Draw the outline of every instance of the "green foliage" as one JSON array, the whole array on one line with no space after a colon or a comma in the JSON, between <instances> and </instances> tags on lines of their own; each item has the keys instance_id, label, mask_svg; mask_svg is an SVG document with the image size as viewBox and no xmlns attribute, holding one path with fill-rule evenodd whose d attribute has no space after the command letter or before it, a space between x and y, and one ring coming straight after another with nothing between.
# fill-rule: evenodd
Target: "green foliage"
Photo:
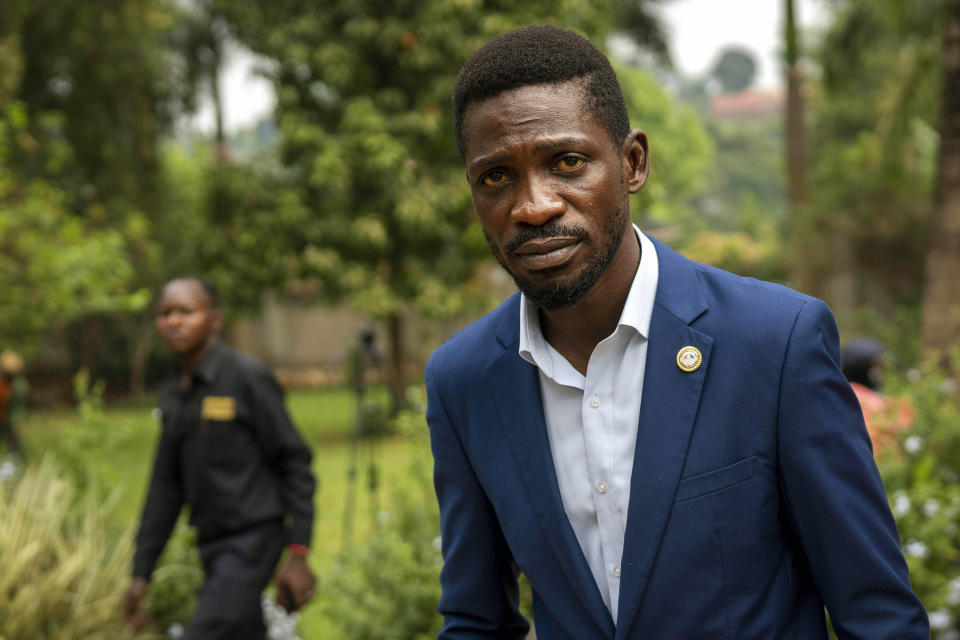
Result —
<instances>
[{"instance_id":1,"label":"green foliage","mask_svg":"<svg viewBox=\"0 0 960 640\"><path fill-rule=\"evenodd\" d=\"M47 459L35 467L27 469L22 479L11 486L0 486L0 608L0 638L43 638L51 640L104 640L130 637L119 614L120 599L127 579L131 549L130 531L116 528L110 517L113 501L104 499L97 487L89 487L84 494L78 494L72 482L58 471L51 460Z\"/></svg>"},{"instance_id":2,"label":"green foliage","mask_svg":"<svg viewBox=\"0 0 960 640\"><path fill-rule=\"evenodd\" d=\"M74 376L74 390L77 403L77 424L75 428L64 431L60 436L46 445L45 451L55 457L63 472L69 475L75 486L84 490L92 480L96 481L97 473L90 462L88 454L89 450L108 450L116 447L117 443L128 437L130 433L129 426L122 424L113 424L107 419L104 409L103 394L106 386L102 380L92 380L88 369L80 369Z\"/></svg>"},{"instance_id":3,"label":"green foliage","mask_svg":"<svg viewBox=\"0 0 960 640\"><path fill-rule=\"evenodd\" d=\"M165 631L176 623L185 625L192 615L195 608L197 596L203 581L203 573L196 545L196 532L188 525L186 516L181 516L177 523L151 578L149 597L147 607L149 614L151 626L158 631Z\"/></svg>"},{"instance_id":4,"label":"green foliage","mask_svg":"<svg viewBox=\"0 0 960 640\"><path fill-rule=\"evenodd\" d=\"M830 22L814 55L821 72L819 81L809 92L813 115L809 205L798 213L793 241L817 280L825 281L836 272L849 276L858 299L830 301L855 306L870 304L889 312L900 306L914 306L919 303L927 233L927 219L931 204L937 136L936 127L939 95L941 0L846 0L833 4ZM850 254L836 251L836 243L822 242L825 237L841 238ZM829 291L813 291L824 296Z\"/></svg>"},{"instance_id":5,"label":"green foliage","mask_svg":"<svg viewBox=\"0 0 960 640\"><path fill-rule=\"evenodd\" d=\"M340 0L309 11L298 2L284 1L269 4L221 2L216 5L231 21L244 44L277 62L273 76L278 90L277 120L282 135L284 163L293 169L301 199L311 214L301 226L303 275L320 279L328 299L344 299L375 318L392 318L409 304L432 316L452 315L472 307L476 301L457 287L474 275L473 265L489 253L484 243L475 241L469 194L452 137L452 116L449 102L456 72L469 53L492 36L515 26L546 20L600 36L609 25L606 2L594 7L575 1L518 3L439 0L387 3Z\"/></svg>"},{"instance_id":6,"label":"green foliage","mask_svg":"<svg viewBox=\"0 0 960 640\"><path fill-rule=\"evenodd\" d=\"M918 370L911 371L905 380L896 381L887 389L893 394L907 397L913 405L914 425L902 436L900 449L886 453L879 461L884 482L900 534L914 589L929 612L934 640L954 638L960 629L960 483L960 406L957 401L955 381L944 377L936 362L929 361Z\"/></svg>"},{"instance_id":7,"label":"green foliage","mask_svg":"<svg viewBox=\"0 0 960 640\"><path fill-rule=\"evenodd\" d=\"M629 112L632 126L642 129L648 136L650 151L650 175L644 188L633 199L635 217L642 221L676 225L686 232L702 226L702 217L694 205L694 198L702 192L706 170L713 160L713 144L699 116L693 108L683 104L666 92L651 74L637 68L616 63L615 68Z\"/></svg>"},{"instance_id":8,"label":"green foliage","mask_svg":"<svg viewBox=\"0 0 960 640\"><path fill-rule=\"evenodd\" d=\"M112 312L141 308L146 301L142 293L129 291L132 269L126 260L122 235L115 230L99 229L67 210L65 193L44 178L25 178L19 175L16 156L36 147L37 143L30 134L30 118L22 103L0 105L0 278L5 284L0 293L0 334L17 344L28 347L49 330L86 314Z\"/></svg>"},{"instance_id":9,"label":"green foliage","mask_svg":"<svg viewBox=\"0 0 960 640\"><path fill-rule=\"evenodd\" d=\"M331 617L339 622L347 637L377 640L425 640L435 637L443 621L435 609L440 596L439 573L441 564L437 508L426 468L421 466L412 468L408 479L411 486L394 488L390 500L390 509L380 512L379 522L368 543L333 568L323 585L324 595Z\"/></svg>"}]
</instances>

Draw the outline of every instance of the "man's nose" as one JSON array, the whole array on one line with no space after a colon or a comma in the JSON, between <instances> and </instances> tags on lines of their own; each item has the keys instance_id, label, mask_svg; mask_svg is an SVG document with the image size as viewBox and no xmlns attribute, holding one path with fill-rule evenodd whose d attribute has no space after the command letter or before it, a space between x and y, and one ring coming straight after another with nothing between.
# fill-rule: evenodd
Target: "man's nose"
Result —
<instances>
[{"instance_id":1,"label":"man's nose","mask_svg":"<svg viewBox=\"0 0 960 640\"><path fill-rule=\"evenodd\" d=\"M514 222L540 226L563 214L566 208L566 203L551 187L551 180L538 176L531 176L524 180L511 212L511 216Z\"/></svg>"}]
</instances>

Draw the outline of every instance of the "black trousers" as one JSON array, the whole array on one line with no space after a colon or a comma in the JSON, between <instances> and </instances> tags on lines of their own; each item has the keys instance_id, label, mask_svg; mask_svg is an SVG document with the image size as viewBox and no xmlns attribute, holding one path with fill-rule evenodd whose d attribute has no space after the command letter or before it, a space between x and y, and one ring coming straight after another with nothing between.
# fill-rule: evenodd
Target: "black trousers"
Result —
<instances>
[{"instance_id":1,"label":"black trousers","mask_svg":"<svg viewBox=\"0 0 960 640\"><path fill-rule=\"evenodd\" d=\"M199 544L199 551L205 574L205 580L199 595L196 609L184 635L184 640L265 640L266 632L261 605L261 594L271 579L284 545L285 533L282 522L273 522Z\"/></svg>"}]
</instances>

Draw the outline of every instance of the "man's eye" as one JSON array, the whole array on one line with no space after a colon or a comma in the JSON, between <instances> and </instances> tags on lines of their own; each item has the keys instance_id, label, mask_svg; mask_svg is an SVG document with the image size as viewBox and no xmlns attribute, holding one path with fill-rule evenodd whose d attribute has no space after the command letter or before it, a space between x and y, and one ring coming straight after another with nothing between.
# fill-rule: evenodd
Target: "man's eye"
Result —
<instances>
[{"instance_id":1,"label":"man's eye","mask_svg":"<svg viewBox=\"0 0 960 640\"><path fill-rule=\"evenodd\" d=\"M572 155L568 155L562 157L556 164L557 169L568 171L578 169L584 165L584 159L578 156Z\"/></svg>"},{"instance_id":2,"label":"man's eye","mask_svg":"<svg viewBox=\"0 0 960 640\"><path fill-rule=\"evenodd\" d=\"M498 170L493 170L485 175L482 179L483 183L488 186L496 186L501 184L506 181L507 178L505 172Z\"/></svg>"}]
</instances>

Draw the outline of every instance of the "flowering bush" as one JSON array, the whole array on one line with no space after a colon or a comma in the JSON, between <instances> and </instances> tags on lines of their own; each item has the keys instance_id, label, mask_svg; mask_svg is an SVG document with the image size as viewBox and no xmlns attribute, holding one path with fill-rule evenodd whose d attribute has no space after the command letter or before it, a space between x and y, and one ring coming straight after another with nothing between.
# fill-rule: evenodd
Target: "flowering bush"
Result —
<instances>
[{"instance_id":1,"label":"flowering bush","mask_svg":"<svg viewBox=\"0 0 960 640\"><path fill-rule=\"evenodd\" d=\"M909 372L905 380L894 382L888 390L891 394L908 398L913 405L914 421L912 427L901 435L900 447L881 453L878 461L892 510L898 526L914 589L929 612L933 640L960 640L960 506L960 411L954 381L944 376L932 362L920 369Z\"/></svg>"}]
</instances>

